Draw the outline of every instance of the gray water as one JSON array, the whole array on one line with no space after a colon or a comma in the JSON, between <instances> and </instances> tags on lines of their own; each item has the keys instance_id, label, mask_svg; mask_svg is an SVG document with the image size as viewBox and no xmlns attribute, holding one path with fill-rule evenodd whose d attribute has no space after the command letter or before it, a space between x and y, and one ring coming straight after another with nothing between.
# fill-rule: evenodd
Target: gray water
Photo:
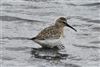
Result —
<instances>
[{"instance_id":1,"label":"gray water","mask_svg":"<svg viewBox=\"0 0 100 67\"><path fill-rule=\"evenodd\" d=\"M0 39L0 63L1 67L100 67L100 0L1 0L0 3L0 21L1 25L0 32L1 32ZM39 45L28 39L33 37L37 35L41 30L50 25L54 24L55 19L56 19L61 16L67 17L71 17L71 19L67 21L70 25L77 29L78 32L76 32L72 30L69 28L65 27L64 32L64 44L66 48L65 49L64 53L60 53L54 49L41 49Z\"/></svg>"}]
</instances>

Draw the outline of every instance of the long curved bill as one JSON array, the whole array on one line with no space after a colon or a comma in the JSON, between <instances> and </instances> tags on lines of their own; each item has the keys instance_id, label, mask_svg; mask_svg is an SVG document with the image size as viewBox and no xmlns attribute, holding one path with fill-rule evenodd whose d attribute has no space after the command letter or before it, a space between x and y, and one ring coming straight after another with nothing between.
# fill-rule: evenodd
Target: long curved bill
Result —
<instances>
[{"instance_id":1,"label":"long curved bill","mask_svg":"<svg viewBox=\"0 0 100 67\"><path fill-rule=\"evenodd\" d=\"M64 24L68 27L72 29L77 32L77 30L71 26L65 21L64 20ZM71 17L67 17L67 20L71 19Z\"/></svg>"},{"instance_id":2,"label":"long curved bill","mask_svg":"<svg viewBox=\"0 0 100 67\"><path fill-rule=\"evenodd\" d=\"M77 30L68 24L66 22L66 26L67 26L77 32Z\"/></svg>"}]
</instances>

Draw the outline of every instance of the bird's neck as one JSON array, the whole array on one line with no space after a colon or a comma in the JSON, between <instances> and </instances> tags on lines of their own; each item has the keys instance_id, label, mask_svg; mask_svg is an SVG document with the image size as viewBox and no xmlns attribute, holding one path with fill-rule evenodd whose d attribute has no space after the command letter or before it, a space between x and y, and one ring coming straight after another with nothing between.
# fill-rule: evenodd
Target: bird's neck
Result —
<instances>
[{"instance_id":1,"label":"bird's neck","mask_svg":"<svg viewBox=\"0 0 100 67\"><path fill-rule=\"evenodd\" d=\"M64 25L59 24L55 24L55 26L61 34L61 36L64 36Z\"/></svg>"},{"instance_id":2,"label":"bird's neck","mask_svg":"<svg viewBox=\"0 0 100 67\"><path fill-rule=\"evenodd\" d=\"M64 37L64 26L56 26L59 32L61 33L61 37Z\"/></svg>"}]
</instances>

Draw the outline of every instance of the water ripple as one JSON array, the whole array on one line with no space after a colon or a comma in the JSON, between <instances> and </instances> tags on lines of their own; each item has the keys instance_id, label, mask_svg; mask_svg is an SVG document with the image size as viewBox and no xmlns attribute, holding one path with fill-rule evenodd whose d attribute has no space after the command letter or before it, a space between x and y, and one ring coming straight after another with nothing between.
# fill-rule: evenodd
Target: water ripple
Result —
<instances>
[{"instance_id":1,"label":"water ripple","mask_svg":"<svg viewBox=\"0 0 100 67\"><path fill-rule=\"evenodd\" d=\"M0 59L5 60L11 60L16 59L11 57L5 56L4 56Z\"/></svg>"},{"instance_id":2,"label":"water ripple","mask_svg":"<svg viewBox=\"0 0 100 67\"><path fill-rule=\"evenodd\" d=\"M91 48L100 49L100 47L98 46L87 46L81 45L73 44L73 46L78 47L87 48Z\"/></svg>"},{"instance_id":3,"label":"water ripple","mask_svg":"<svg viewBox=\"0 0 100 67\"><path fill-rule=\"evenodd\" d=\"M55 48L47 48L49 49L45 48L32 48L31 53L33 57L33 54L35 58L37 58L49 60L53 60L56 59L54 60L61 59L66 59L68 56L68 54L59 53L59 50Z\"/></svg>"},{"instance_id":4,"label":"water ripple","mask_svg":"<svg viewBox=\"0 0 100 67\"><path fill-rule=\"evenodd\" d=\"M15 51L24 51L31 48L27 47L5 47L6 50Z\"/></svg>"},{"instance_id":5,"label":"water ripple","mask_svg":"<svg viewBox=\"0 0 100 67\"><path fill-rule=\"evenodd\" d=\"M2 3L4 4L0 4L0 6L14 6L8 3Z\"/></svg>"},{"instance_id":6,"label":"water ripple","mask_svg":"<svg viewBox=\"0 0 100 67\"><path fill-rule=\"evenodd\" d=\"M77 16L75 17L71 17L74 18L79 19L83 21L94 23L100 24L100 20L96 20L88 18L80 17L81 16Z\"/></svg>"},{"instance_id":7,"label":"water ripple","mask_svg":"<svg viewBox=\"0 0 100 67\"><path fill-rule=\"evenodd\" d=\"M0 16L0 20L5 21L16 21L21 20L29 22L34 22L32 21L37 22L41 22L37 20L32 20L20 18L19 17L7 16Z\"/></svg>"},{"instance_id":8,"label":"water ripple","mask_svg":"<svg viewBox=\"0 0 100 67\"><path fill-rule=\"evenodd\" d=\"M47 2L51 0L23 0L25 1L29 1L40 2Z\"/></svg>"},{"instance_id":9,"label":"water ripple","mask_svg":"<svg viewBox=\"0 0 100 67\"><path fill-rule=\"evenodd\" d=\"M81 36L85 36L86 37L91 36L91 33L81 33L76 35Z\"/></svg>"},{"instance_id":10,"label":"water ripple","mask_svg":"<svg viewBox=\"0 0 100 67\"><path fill-rule=\"evenodd\" d=\"M70 3L66 3L66 5L75 6L79 6L76 4Z\"/></svg>"},{"instance_id":11,"label":"water ripple","mask_svg":"<svg viewBox=\"0 0 100 67\"><path fill-rule=\"evenodd\" d=\"M92 28L93 31L97 31L100 32L100 27L96 27Z\"/></svg>"},{"instance_id":12,"label":"water ripple","mask_svg":"<svg viewBox=\"0 0 100 67\"><path fill-rule=\"evenodd\" d=\"M100 44L100 41L92 41L88 43L96 44Z\"/></svg>"},{"instance_id":13,"label":"water ripple","mask_svg":"<svg viewBox=\"0 0 100 67\"><path fill-rule=\"evenodd\" d=\"M3 37L0 39L4 39L13 40L30 40L30 38L24 37Z\"/></svg>"},{"instance_id":14,"label":"water ripple","mask_svg":"<svg viewBox=\"0 0 100 67\"><path fill-rule=\"evenodd\" d=\"M100 24L100 20L88 20L88 22L96 23Z\"/></svg>"},{"instance_id":15,"label":"water ripple","mask_svg":"<svg viewBox=\"0 0 100 67\"><path fill-rule=\"evenodd\" d=\"M98 2L96 3L94 3L82 4L79 6L100 6L100 3Z\"/></svg>"}]
</instances>

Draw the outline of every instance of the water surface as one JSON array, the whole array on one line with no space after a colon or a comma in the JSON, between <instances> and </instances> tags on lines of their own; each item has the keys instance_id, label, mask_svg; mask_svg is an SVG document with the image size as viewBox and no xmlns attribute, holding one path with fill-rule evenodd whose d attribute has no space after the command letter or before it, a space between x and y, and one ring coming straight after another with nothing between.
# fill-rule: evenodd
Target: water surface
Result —
<instances>
[{"instance_id":1,"label":"water surface","mask_svg":"<svg viewBox=\"0 0 100 67\"><path fill-rule=\"evenodd\" d=\"M1 67L99 67L100 59L100 13L99 15L100 9L100 4L99 0L1 0L0 5L1 6L0 11L1 9L0 19L1 27L0 32L2 32L2 36L0 38L0 61ZM60 53L60 52L54 49L41 49L39 45L35 43L28 39L35 36L44 28L55 22L53 21L59 17L60 16L71 17L71 19L67 22L71 25L75 28L76 28L78 32L75 32L69 28L66 27L64 32L65 32L64 40L64 44L66 48L64 52Z\"/></svg>"}]
</instances>

